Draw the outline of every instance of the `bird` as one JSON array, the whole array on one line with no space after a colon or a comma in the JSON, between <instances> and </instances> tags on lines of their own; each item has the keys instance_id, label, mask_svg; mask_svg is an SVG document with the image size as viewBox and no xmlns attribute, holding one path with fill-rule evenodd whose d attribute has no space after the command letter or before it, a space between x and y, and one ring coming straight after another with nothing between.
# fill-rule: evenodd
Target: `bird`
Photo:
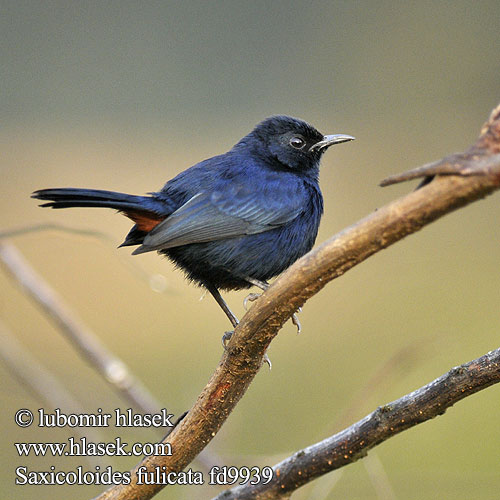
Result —
<instances>
[{"instance_id":1,"label":"bird","mask_svg":"<svg viewBox=\"0 0 500 500\"><path fill-rule=\"evenodd\" d=\"M166 183L160 191L139 195L97 189L61 188L40 189L32 193L33 198L46 201L39 206L57 209L76 207L101 207L114 209L129 218L134 224L120 247L135 246L134 255L154 251L166 256L185 273L188 280L208 290L225 313L234 328L238 325L238 320L224 300L220 291L240 290L256 286L264 290L269 286L268 281L281 273L313 247L323 212L323 199L319 184L319 170L321 157L330 146L354 140L352 136L344 134L324 135L311 125L300 119L283 115L268 117L258 124L227 152L202 161L183 171Z\"/></svg>"}]
</instances>

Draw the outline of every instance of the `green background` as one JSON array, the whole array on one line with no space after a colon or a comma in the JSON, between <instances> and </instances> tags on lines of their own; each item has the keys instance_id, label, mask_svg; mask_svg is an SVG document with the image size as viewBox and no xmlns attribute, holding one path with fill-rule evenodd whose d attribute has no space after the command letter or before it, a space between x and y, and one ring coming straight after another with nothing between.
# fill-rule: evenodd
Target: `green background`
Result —
<instances>
[{"instance_id":1,"label":"green background","mask_svg":"<svg viewBox=\"0 0 500 500\"><path fill-rule=\"evenodd\" d=\"M0 151L2 186L0 225L4 230L48 222L107 233L112 242L53 231L32 233L10 240L112 351L119 355L169 411L178 415L191 406L221 357L220 337L229 324L210 296L199 302L202 290L188 285L170 263L151 254L130 258L129 249L115 249L131 226L128 220L105 210L42 211L28 195L39 187L91 187L139 193L160 189L164 182L197 161L225 151L262 119L277 112L302 117L324 132L354 134L357 141L332 148L323 159L321 181L326 207L317 243L413 188L411 184L381 189L380 179L468 148L500 98L499 1L310 1L134 1L0 1ZM304 332L299 337L289 322L270 347L273 370L263 369L208 450L229 465L272 465L294 451L331 435L376 408L417 388L456 366L499 346L499 197L494 195L441 220L374 257L332 283L306 304L300 316ZM497 498L500 487L500 387L492 387L456 405L443 416L398 435L369 453L367 458L300 489L293 499L414 499ZM0 317L26 349L58 378L86 412L128 407L76 354L56 329L2 272L0 276ZM20 429L12 419L18 408L38 409L42 404L1 365L1 498L89 498L103 490L99 487L15 487L14 468L25 464L32 470L70 470L81 464L90 471L97 462L66 458L18 457L12 442L64 442L75 430ZM164 499L212 498L218 491L213 487L170 487L157 496ZM99 430L101 440L156 441L154 430ZM166 293L156 293L136 271L165 276ZM124 472L136 463L137 459L112 458L98 463ZM242 316L244 292L224 295L237 315Z\"/></svg>"}]
</instances>

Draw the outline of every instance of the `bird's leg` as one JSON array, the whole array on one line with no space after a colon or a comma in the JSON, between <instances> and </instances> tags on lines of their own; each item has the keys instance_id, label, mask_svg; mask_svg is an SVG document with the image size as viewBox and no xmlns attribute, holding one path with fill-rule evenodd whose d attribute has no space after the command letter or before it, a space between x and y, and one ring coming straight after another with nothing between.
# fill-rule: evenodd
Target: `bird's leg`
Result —
<instances>
[{"instance_id":1,"label":"bird's leg","mask_svg":"<svg viewBox=\"0 0 500 500\"><path fill-rule=\"evenodd\" d=\"M260 288L265 291L270 287L269 283L262 281L249 277L245 277L245 280L249 283L254 285ZM247 309L248 302L252 302L258 299L262 295L258 293L249 293L245 298L243 302L245 309ZM297 334L301 334L301 324L298 318L297 314L298 312L302 312L300 307L297 312L292 314L292 323L296 326L297 330Z\"/></svg>"},{"instance_id":2,"label":"bird's leg","mask_svg":"<svg viewBox=\"0 0 500 500\"><path fill-rule=\"evenodd\" d=\"M235 315L234 315L216 287L210 284L206 283L204 285L211 294L228 317L234 328L236 328L239 322ZM222 344L225 350L227 347L227 343L235 332L231 330L224 333L222 337ZM263 361L267 363L270 370L272 366L270 359L266 354L264 354ZM266 282L264 285L269 286Z\"/></svg>"},{"instance_id":3,"label":"bird's leg","mask_svg":"<svg viewBox=\"0 0 500 500\"><path fill-rule=\"evenodd\" d=\"M204 287L210 292L216 301L222 309L230 321L234 329L239 323L239 322L235 315L234 315L216 287L211 284L205 282ZM233 330L225 332L222 338L222 344L225 350L227 343L233 334Z\"/></svg>"},{"instance_id":4,"label":"bird's leg","mask_svg":"<svg viewBox=\"0 0 500 500\"><path fill-rule=\"evenodd\" d=\"M268 289L270 285L269 284L268 282L255 279L251 277L245 277L245 279L247 282L256 286L264 291Z\"/></svg>"},{"instance_id":5,"label":"bird's leg","mask_svg":"<svg viewBox=\"0 0 500 500\"><path fill-rule=\"evenodd\" d=\"M210 284L205 284L205 286L225 313L234 328L239 324L239 320L236 317L232 312L226 302L225 302L217 288Z\"/></svg>"}]
</instances>

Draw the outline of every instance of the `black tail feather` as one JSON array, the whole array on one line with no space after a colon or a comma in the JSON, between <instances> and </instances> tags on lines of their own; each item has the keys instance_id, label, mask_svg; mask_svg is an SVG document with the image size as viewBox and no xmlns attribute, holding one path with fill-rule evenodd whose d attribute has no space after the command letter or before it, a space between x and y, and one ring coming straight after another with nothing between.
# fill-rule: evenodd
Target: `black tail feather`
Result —
<instances>
[{"instance_id":1,"label":"black tail feather","mask_svg":"<svg viewBox=\"0 0 500 500\"><path fill-rule=\"evenodd\" d=\"M139 196L116 192L101 190L70 188L55 188L35 191L31 198L47 201L40 206L58 209L76 207L99 207L116 209L136 223L120 246L129 246L141 244L146 234L167 216L164 203L151 196Z\"/></svg>"},{"instance_id":2,"label":"black tail feather","mask_svg":"<svg viewBox=\"0 0 500 500\"><path fill-rule=\"evenodd\" d=\"M36 191L32 194L32 198L49 201L40 205L43 207L50 207L55 209L75 207L98 207L113 208L119 210L124 210L145 209L141 204L146 197L132 195L110 191L73 188L56 188L54 189L45 189Z\"/></svg>"}]
</instances>

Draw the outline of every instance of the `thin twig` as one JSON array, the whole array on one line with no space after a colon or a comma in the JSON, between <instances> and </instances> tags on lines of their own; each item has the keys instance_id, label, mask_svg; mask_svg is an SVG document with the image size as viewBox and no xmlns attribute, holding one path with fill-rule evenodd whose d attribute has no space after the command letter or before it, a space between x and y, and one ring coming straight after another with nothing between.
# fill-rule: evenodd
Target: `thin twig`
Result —
<instances>
[{"instance_id":1,"label":"thin twig","mask_svg":"<svg viewBox=\"0 0 500 500\"><path fill-rule=\"evenodd\" d=\"M0 240L0 263L25 291L57 325L81 355L111 386L116 391L134 406L139 412L151 414L156 413L161 409L161 405L140 381L133 376L124 362L108 351L98 338L77 316L64 302L62 298L35 271L12 244ZM214 453L205 451L197 457L197 461L203 468L207 470L214 465L219 465L223 461ZM174 428L158 429L164 440ZM17 234L34 228L27 227L18 229ZM2 232L0 238L7 233ZM44 390L50 390L47 386Z\"/></svg>"},{"instance_id":2,"label":"thin twig","mask_svg":"<svg viewBox=\"0 0 500 500\"><path fill-rule=\"evenodd\" d=\"M35 400L46 406L53 408L61 408L66 413L80 414L85 413L83 408L57 379L27 351L5 325L0 320L0 358L9 372L26 391L32 395ZM103 437L97 429L87 428L84 436L95 442L100 442L104 441ZM84 457L90 465L107 465L102 457ZM74 431L83 437L81 429L77 427Z\"/></svg>"},{"instance_id":3,"label":"thin twig","mask_svg":"<svg viewBox=\"0 0 500 500\"><path fill-rule=\"evenodd\" d=\"M405 376L411 373L412 367L416 364L417 358L422 357L424 342L414 340L393 353L390 358L381 363L368 379L350 397L351 402L342 410L334 421L328 428L328 433L333 432L350 424L356 416L361 414L365 404L369 396L380 390L386 385L393 381L397 370L404 367ZM425 342L425 346L429 345L428 337Z\"/></svg>"},{"instance_id":4,"label":"thin twig","mask_svg":"<svg viewBox=\"0 0 500 500\"><path fill-rule=\"evenodd\" d=\"M94 333L86 327L73 311L66 305L61 297L41 278L13 245L4 241L0 241L0 262L8 273L14 278L23 289L51 318L88 363L92 365L114 389L121 393L136 408L145 413L156 413L160 410L161 406L149 392L130 372L124 362L109 352Z\"/></svg>"},{"instance_id":5,"label":"thin twig","mask_svg":"<svg viewBox=\"0 0 500 500\"><path fill-rule=\"evenodd\" d=\"M23 225L0 231L0 240L14 237L27 235L32 233L48 231L53 231L93 238L106 244L115 247L116 243L112 237L108 234L100 231L77 228L54 223ZM146 271L135 261L131 259L129 254L124 255L120 251L117 255L120 262L124 265L140 280L146 282L151 289L156 292L171 295L176 293L175 289L170 286L163 274L156 274L152 275Z\"/></svg>"},{"instance_id":6,"label":"thin twig","mask_svg":"<svg viewBox=\"0 0 500 500\"><path fill-rule=\"evenodd\" d=\"M367 456L363 461L363 463L376 493L378 499L383 500L397 500L397 497L391 484L383 464L376 452L373 452Z\"/></svg>"},{"instance_id":7,"label":"thin twig","mask_svg":"<svg viewBox=\"0 0 500 500\"><path fill-rule=\"evenodd\" d=\"M12 228L0 231L0 239L16 237L38 232L51 231L57 231L82 236L95 238L109 244L114 244L114 242L110 235L104 232L99 231L76 228L54 223L47 223L43 224L36 224L19 226Z\"/></svg>"}]
</instances>

